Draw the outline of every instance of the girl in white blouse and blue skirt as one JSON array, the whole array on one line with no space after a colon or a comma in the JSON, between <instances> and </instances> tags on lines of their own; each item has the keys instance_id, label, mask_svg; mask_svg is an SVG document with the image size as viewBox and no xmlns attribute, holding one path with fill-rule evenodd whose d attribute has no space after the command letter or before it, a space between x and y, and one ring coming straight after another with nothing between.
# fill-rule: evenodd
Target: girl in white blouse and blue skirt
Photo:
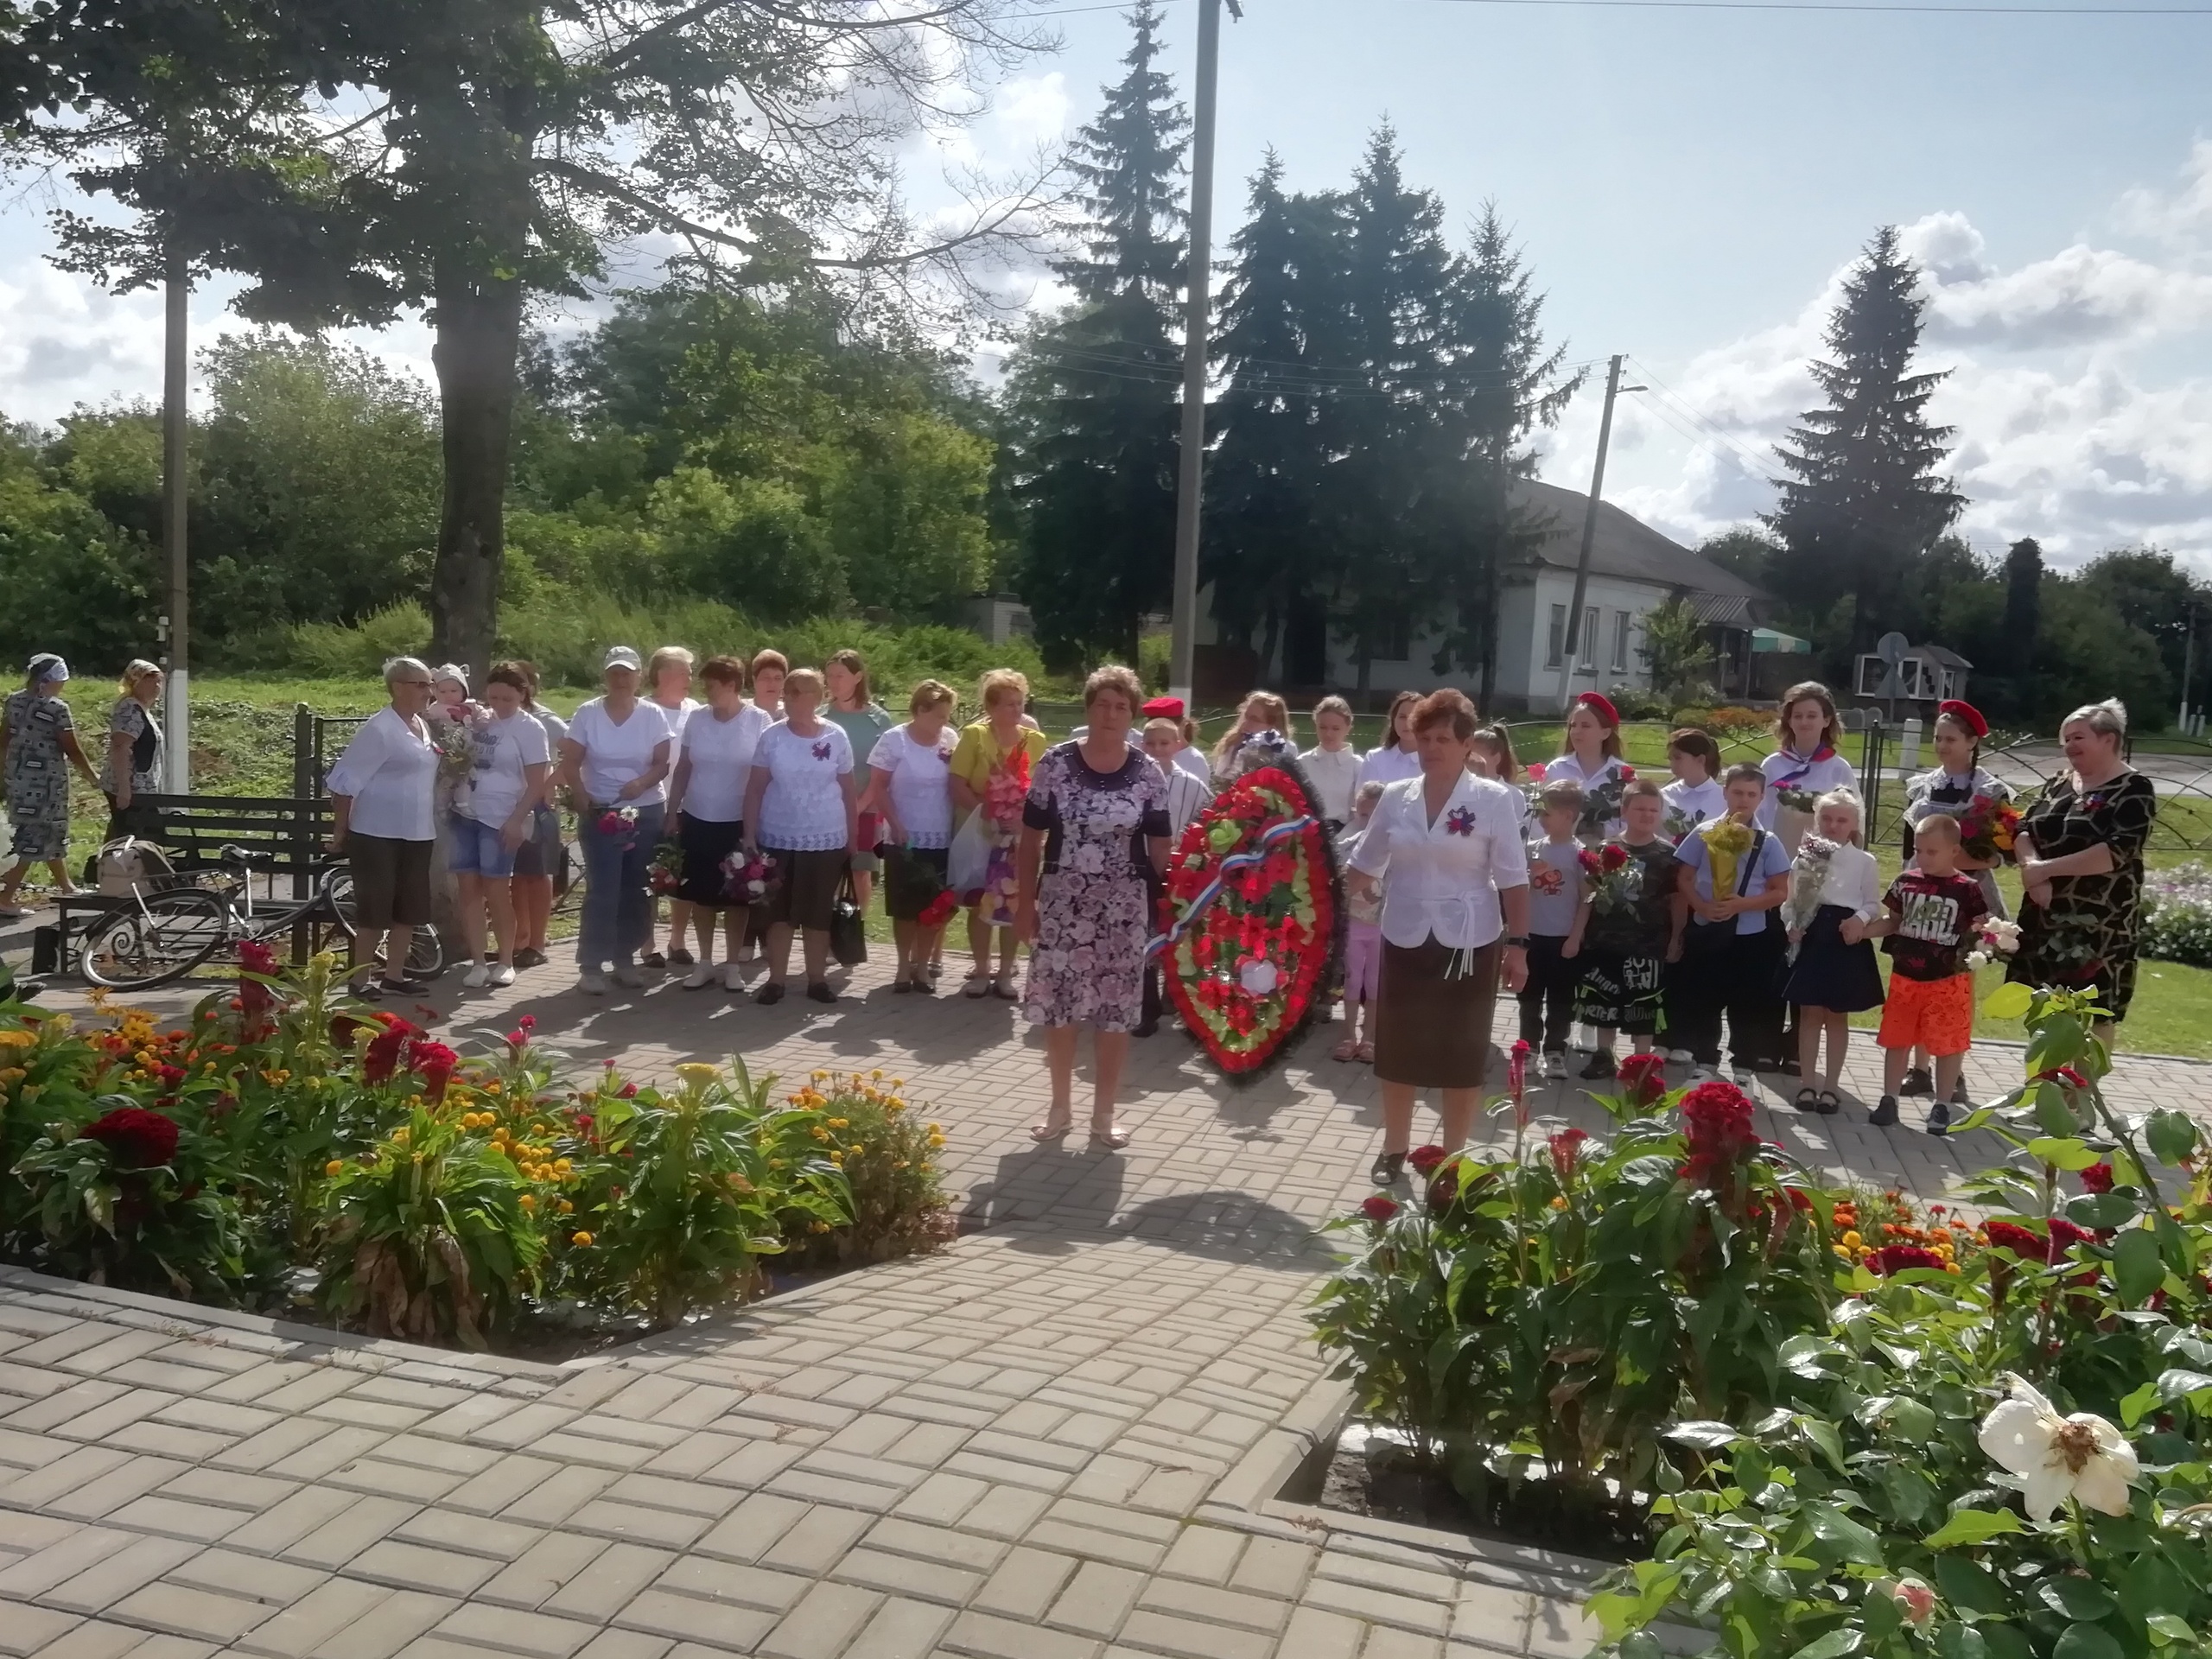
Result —
<instances>
[{"instance_id":1,"label":"girl in white blouse and blue skirt","mask_svg":"<svg viewBox=\"0 0 2212 1659\"><path fill-rule=\"evenodd\" d=\"M1518 791L1470 771L1478 716L1465 694L1446 688L1419 701L1410 717L1421 773L1386 787L1351 861L1351 885L1370 897L1381 887L1383 944L1375 1063L1382 1087L1386 1139L1370 1173L1378 1186L1397 1181L1409 1150L1416 1091L1434 1088L1441 1093L1442 1146L1455 1152L1468 1142L1480 1102L1497 989L1517 992L1526 979L1529 915L1529 869L1520 830L1523 800Z\"/></svg>"}]
</instances>

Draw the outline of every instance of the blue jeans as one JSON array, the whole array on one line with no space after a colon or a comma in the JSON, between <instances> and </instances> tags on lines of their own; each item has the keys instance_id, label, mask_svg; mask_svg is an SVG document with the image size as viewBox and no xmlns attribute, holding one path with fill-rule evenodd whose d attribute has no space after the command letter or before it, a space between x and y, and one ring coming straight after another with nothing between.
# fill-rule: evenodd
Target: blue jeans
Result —
<instances>
[{"instance_id":1,"label":"blue jeans","mask_svg":"<svg viewBox=\"0 0 2212 1659\"><path fill-rule=\"evenodd\" d=\"M609 962L620 968L631 965L639 940L650 938L651 901L648 874L653 851L663 833L664 806L655 803L636 806L636 823L621 836L611 836L600 830L600 819L612 809L604 804L591 804L579 815L579 842L584 864L586 884L578 951L579 967L590 973Z\"/></svg>"}]
</instances>

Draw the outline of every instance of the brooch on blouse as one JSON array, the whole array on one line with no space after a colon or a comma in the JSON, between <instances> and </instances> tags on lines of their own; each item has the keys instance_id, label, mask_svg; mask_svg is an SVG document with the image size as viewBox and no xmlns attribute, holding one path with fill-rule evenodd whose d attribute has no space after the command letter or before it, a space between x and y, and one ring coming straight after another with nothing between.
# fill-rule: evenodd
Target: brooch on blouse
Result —
<instances>
[{"instance_id":1,"label":"brooch on blouse","mask_svg":"<svg viewBox=\"0 0 2212 1659\"><path fill-rule=\"evenodd\" d=\"M829 760L832 753L832 744L826 740L814 743L811 747L812 757L818 760Z\"/></svg>"},{"instance_id":2,"label":"brooch on blouse","mask_svg":"<svg viewBox=\"0 0 2212 1659\"><path fill-rule=\"evenodd\" d=\"M1477 820L1472 810L1464 806L1454 810L1448 815L1446 824L1447 833L1454 836L1471 836L1475 830Z\"/></svg>"}]
</instances>

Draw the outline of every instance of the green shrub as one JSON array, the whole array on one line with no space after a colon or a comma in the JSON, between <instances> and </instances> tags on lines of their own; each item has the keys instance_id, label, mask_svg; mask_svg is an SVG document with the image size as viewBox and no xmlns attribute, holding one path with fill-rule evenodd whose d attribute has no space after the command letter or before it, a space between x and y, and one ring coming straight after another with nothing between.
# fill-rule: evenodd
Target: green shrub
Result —
<instances>
[{"instance_id":1,"label":"green shrub","mask_svg":"<svg viewBox=\"0 0 2212 1659\"><path fill-rule=\"evenodd\" d=\"M819 1071L790 1101L821 1115L819 1144L844 1176L849 1208L849 1219L833 1224L806 1211L789 1211L782 1218L789 1262L797 1266L836 1265L877 1261L935 1249L952 1230L934 1154L945 1144L940 1125L918 1118L903 1096L904 1079L885 1082L880 1071L836 1077Z\"/></svg>"},{"instance_id":2,"label":"green shrub","mask_svg":"<svg viewBox=\"0 0 2212 1659\"><path fill-rule=\"evenodd\" d=\"M2212 968L2212 867L2195 861L2150 873L2144 889L2139 947L2142 957Z\"/></svg>"}]
</instances>

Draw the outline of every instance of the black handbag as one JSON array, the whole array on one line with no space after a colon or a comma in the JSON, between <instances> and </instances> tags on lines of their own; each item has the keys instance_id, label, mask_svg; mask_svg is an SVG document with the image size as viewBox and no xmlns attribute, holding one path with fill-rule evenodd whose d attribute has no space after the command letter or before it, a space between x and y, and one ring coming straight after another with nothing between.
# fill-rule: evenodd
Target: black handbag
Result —
<instances>
[{"instance_id":1,"label":"black handbag","mask_svg":"<svg viewBox=\"0 0 2212 1659\"><path fill-rule=\"evenodd\" d=\"M1721 953L1738 931L1733 919L1718 923L1702 923L1693 917L1684 930L1683 953L1684 961L1698 960ZM1734 897L1745 897L1768 832L1755 829L1754 840L1739 862Z\"/></svg>"},{"instance_id":2,"label":"black handbag","mask_svg":"<svg viewBox=\"0 0 2212 1659\"><path fill-rule=\"evenodd\" d=\"M832 906L829 932L830 953L839 964L849 969L866 963L868 954L864 916L858 902L850 869L846 870Z\"/></svg>"}]
</instances>

